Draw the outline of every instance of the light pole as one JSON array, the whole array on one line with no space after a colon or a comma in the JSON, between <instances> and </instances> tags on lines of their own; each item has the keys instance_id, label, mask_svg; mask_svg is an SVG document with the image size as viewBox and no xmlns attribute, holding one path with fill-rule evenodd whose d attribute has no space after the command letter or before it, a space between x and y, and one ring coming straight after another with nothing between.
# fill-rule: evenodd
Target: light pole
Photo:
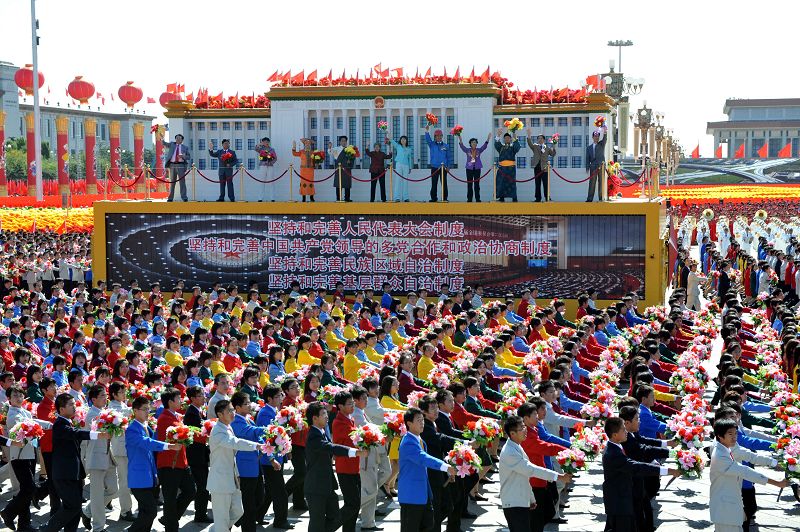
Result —
<instances>
[{"instance_id":1,"label":"light pole","mask_svg":"<svg viewBox=\"0 0 800 532\"><path fill-rule=\"evenodd\" d=\"M35 0L31 0L31 22L32 44L33 94L34 124L35 160L36 197L37 201L43 201L43 177L41 155L40 107L39 103L38 62L38 37L37 33L38 27L38 22L35 11Z\"/></svg>"},{"instance_id":2,"label":"light pole","mask_svg":"<svg viewBox=\"0 0 800 532\"><path fill-rule=\"evenodd\" d=\"M606 44L611 47L618 47L618 59L619 71L622 72L621 61L621 51L623 47L629 47L633 45L633 42L630 40L611 40Z\"/></svg>"},{"instance_id":3,"label":"light pole","mask_svg":"<svg viewBox=\"0 0 800 532\"><path fill-rule=\"evenodd\" d=\"M615 63L612 58L609 62L609 72L602 75L605 83L605 91L610 97L614 99L617 110L617 114L621 117L627 116L629 112L629 95L636 95L640 93L644 84L644 79L640 78L628 78L621 72L615 72ZM628 137L628 125L626 120L622 119L617 124L615 121L614 134L614 143L623 154L627 151Z\"/></svg>"}]
</instances>

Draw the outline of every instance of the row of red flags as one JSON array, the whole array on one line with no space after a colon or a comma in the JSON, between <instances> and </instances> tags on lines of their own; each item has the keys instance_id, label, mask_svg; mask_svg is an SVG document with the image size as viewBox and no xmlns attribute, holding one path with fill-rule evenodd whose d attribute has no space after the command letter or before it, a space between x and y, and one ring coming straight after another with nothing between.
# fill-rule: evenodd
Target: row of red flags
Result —
<instances>
[{"instance_id":1,"label":"row of red flags","mask_svg":"<svg viewBox=\"0 0 800 532\"><path fill-rule=\"evenodd\" d=\"M792 143L791 141L778 151L777 158L790 158L791 156ZM756 151L759 158L768 158L768 144L766 143ZM745 158L745 145L741 144L736 151L733 158ZM699 143L691 153L691 158L695 159L700 158L700 149ZM715 150L715 158L722 158L722 146L717 146Z\"/></svg>"},{"instance_id":2,"label":"row of red flags","mask_svg":"<svg viewBox=\"0 0 800 532\"><path fill-rule=\"evenodd\" d=\"M293 85L301 85L305 82L324 81L334 81L332 70L329 70L328 75L320 78L316 69L307 75L304 70L293 75L290 70L285 72L275 71L266 81L273 83L285 83ZM364 78L368 80L377 79L405 78L404 68L385 68L379 63L370 69L370 74ZM469 76L462 77L460 73L460 67L458 67L453 77L457 81L488 83L490 79L490 69L489 67L481 74L476 75L474 66ZM420 76L418 68L414 78L427 79L432 76L432 69L430 66L422 77ZM342 75L336 80L347 80L346 70L343 70ZM360 71L357 70L356 78L360 80ZM443 76L447 77L446 69L445 67Z\"/></svg>"}]
</instances>

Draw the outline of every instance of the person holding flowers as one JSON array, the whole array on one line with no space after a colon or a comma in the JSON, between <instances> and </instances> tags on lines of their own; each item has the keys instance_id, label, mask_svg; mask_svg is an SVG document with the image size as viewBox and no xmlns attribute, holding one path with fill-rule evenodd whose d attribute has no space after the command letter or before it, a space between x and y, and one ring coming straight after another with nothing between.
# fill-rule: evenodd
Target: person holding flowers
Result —
<instances>
[{"instance_id":1,"label":"person holding flowers","mask_svg":"<svg viewBox=\"0 0 800 532\"><path fill-rule=\"evenodd\" d=\"M481 202L480 195L480 176L482 169L481 155L486 149L491 138L491 132L487 136L487 140L479 147L477 138L471 138L468 143L470 148L465 147L462 141L462 130L456 129L461 126L455 126L454 133L458 138L460 148L466 155L467 159L466 166L467 192L467 202L472 202L474 197L476 202Z\"/></svg>"},{"instance_id":2,"label":"person holding flowers","mask_svg":"<svg viewBox=\"0 0 800 532\"><path fill-rule=\"evenodd\" d=\"M243 514L239 522L243 532L252 532L256 530L258 509L263 499L264 491L259 464L258 451L238 451L236 455L236 463L242 495ZM236 413L230 425L234 435L240 439L260 443L263 438L264 427L255 425L250 417L251 402L249 395L241 390L232 394L231 403Z\"/></svg>"},{"instance_id":3,"label":"person holding flowers","mask_svg":"<svg viewBox=\"0 0 800 532\"><path fill-rule=\"evenodd\" d=\"M449 150L448 145L443 140L443 133L441 129L436 129L432 139L429 132L431 124L429 116L429 123L425 128L425 140L429 149L429 164L431 175L430 202L438 202L438 192L441 187L442 192L442 201L448 201L447 175L447 171L452 165L452 155Z\"/></svg>"},{"instance_id":4,"label":"person holding flowers","mask_svg":"<svg viewBox=\"0 0 800 532\"><path fill-rule=\"evenodd\" d=\"M314 197L315 193L314 174L315 164L313 148L313 140L308 138L301 138L302 150L297 151L297 145L295 141L292 142L292 155L300 158L300 179L299 190L302 198L302 202L306 202L306 195L312 203L315 201Z\"/></svg>"},{"instance_id":5,"label":"person holding flowers","mask_svg":"<svg viewBox=\"0 0 800 532\"><path fill-rule=\"evenodd\" d=\"M531 129L527 128L527 143L533 154L532 166L534 170L535 178L535 202L541 202L543 197L546 202L550 200L547 175L547 168L549 157L554 157L556 154L556 148L558 141L558 134L553 135L552 146L548 147L546 141L545 136L540 134L536 138L536 143L532 143ZM543 187L544 195L540 194Z\"/></svg>"},{"instance_id":6,"label":"person holding flowers","mask_svg":"<svg viewBox=\"0 0 800 532\"><path fill-rule=\"evenodd\" d=\"M100 531L105 529L106 523L106 506L117 496L118 490L117 470L114 466L110 450L110 441L95 441L88 441L84 461L84 465L89 478L89 502L84 510L84 514L91 519L92 528ZM108 399L105 387L99 383L90 388L87 395L91 405L86 415L86 426L92 426L92 422L96 419L102 423L109 412L106 408ZM109 426L101 428L101 424L95 423L94 430L108 432L113 436L117 432L121 434L124 429L115 429L113 423Z\"/></svg>"},{"instance_id":7,"label":"person holding flowers","mask_svg":"<svg viewBox=\"0 0 800 532\"><path fill-rule=\"evenodd\" d=\"M502 129L498 129L495 139L495 148L498 153L498 169L496 177L497 200L503 203L508 196L513 202L517 202L516 163L516 156L520 149L520 145L516 135L516 130L503 134Z\"/></svg>"},{"instance_id":8,"label":"person holding flowers","mask_svg":"<svg viewBox=\"0 0 800 532\"><path fill-rule=\"evenodd\" d=\"M229 139L223 139L221 149L215 151L213 142L209 142L209 156L219 159L218 175L220 191L218 202L224 202L225 197L226 185L228 197L231 202L235 201L233 179L234 169L239 162L235 152L230 149L230 143Z\"/></svg>"},{"instance_id":9,"label":"person holding flowers","mask_svg":"<svg viewBox=\"0 0 800 532\"><path fill-rule=\"evenodd\" d=\"M550 482L560 480L566 484L571 481L571 475L565 474L560 475L553 471L533 464L528 458L522 446L527 436L527 429L522 419L514 415L507 418L503 426L504 432L508 438L500 453L499 468L501 504L510 532L527 532L533 530L534 518L538 519L532 506L536 506L536 499L530 485L530 478L535 477Z\"/></svg>"},{"instance_id":10,"label":"person holding flowers","mask_svg":"<svg viewBox=\"0 0 800 532\"><path fill-rule=\"evenodd\" d=\"M263 137L254 149L258 154L258 167L260 174L260 178L264 181L270 181L274 179L274 166L277 161L277 154L274 148L271 147L271 142L269 137ZM262 196L262 201L267 202L267 201L274 202L274 183L263 183Z\"/></svg>"},{"instance_id":11,"label":"person holding flowers","mask_svg":"<svg viewBox=\"0 0 800 532\"><path fill-rule=\"evenodd\" d=\"M336 474L343 499L343 505L341 511L342 531L347 532L355 532L358 517L361 505L361 492L360 459L347 456L335 456L335 463ZM368 458L369 449L365 446L357 447L351 435L357 429L353 417L355 402L350 392L343 391L336 394L334 398L334 404L338 412L332 423L331 433L333 443L346 447L363 449L367 451L363 458Z\"/></svg>"},{"instance_id":12,"label":"person holding flowers","mask_svg":"<svg viewBox=\"0 0 800 532\"><path fill-rule=\"evenodd\" d=\"M386 202L386 172L385 161L392 158L392 153L383 152L380 142L375 142L373 151L369 151L369 149L365 147L365 153L370 159L369 173L371 178L370 185L370 202L374 202L376 189L377 185L380 184L381 198L381 202Z\"/></svg>"},{"instance_id":13,"label":"person holding flowers","mask_svg":"<svg viewBox=\"0 0 800 532\"><path fill-rule=\"evenodd\" d=\"M348 137L343 135L338 138L338 146L334 147L330 142L328 146L328 155L335 160L337 168L334 176L333 185L336 191L336 195L337 201L351 202L352 172L356 160L359 156L358 150L354 147L348 144ZM343 198L340 197L343 190Z\"/></svg>"},{"instance_id":14,"label":"person holding flowers","mask_svg":"<svg viewBox=\"0 0 800 532\"><path fill-rule=\"evenodd\" d=\"M392 152L394 156L394 169L396 177L393 181L393 197L395 202L409 202L408 187L408 182L406 178L410 177L411 170L413 167L413 150L409 145L407 136L403 135L396 141L391 139Z\"/></svg>"},{"instance_id":15,"label":"person holding flowers","mask_svg":"<svg viewBox=\"0 0 800 532\"><path fill-rule=\"evenodd\" d=\"M602 174L605 164L605 148L607 137L607 126L601 124L592 134L592 143L587 146L586 151L586 161L585 166L588 173L589 171L589 184L588 189L587 202L592 202L594 198L595 190L597 190L598 200L602 201L603 197L601 190L602 184Z\"/></svg>"},{"instance_id":16,"label":"person holding flowers","mask_svg":"<svg viewBox=\"0 0 800 532\"><path fill-rule=\"evenodd\" d=\"M270 506L274 504L274 520L271 527L278 529L286 529L290 528L288 521L288 497L283 476L283 465L286 457L280 454L268 455L262 453L259 460L265 486L265 498L259 512L262 521ZM279 385L269 384L263 389L262 396L265 404L256 417L256 424L262 426L268 426L273 424L285 395Z\"/></svg>"}]
</instances>

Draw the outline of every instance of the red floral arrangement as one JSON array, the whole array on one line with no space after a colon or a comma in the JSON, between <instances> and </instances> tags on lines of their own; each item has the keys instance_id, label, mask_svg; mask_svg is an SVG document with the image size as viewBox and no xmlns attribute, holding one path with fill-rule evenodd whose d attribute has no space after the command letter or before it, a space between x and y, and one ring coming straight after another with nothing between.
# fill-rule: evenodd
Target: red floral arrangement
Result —
<instances>
[{"instance_id":1,"label":"red floral arrangement","mask_svg":"<svg viewBox=\"0 0 800 532\"><path fill-rule=\"evenodd\" d=\"M325 152L321 150L317 150L312 152L311 157L313 161L317 163L322 162L325 158Z\"/></svg>"},{"instance_id":2,"label":"red floral arrangement","mask_svg":"<svg viewBox=\"0 0 800 532\"><path fill-rule=\"evenodd\" d=\"M232 158L233 160L233 155L231 152L227 152L223 154L222 154L220 158L224 163L228 163Z\"/></svg>"},{"instance_id":3,"label":"red floral arrangement","mask_svg":"<svg viewBox=\"0 0 800 532\"><path fill-rule=\"evenodd\" d=\"M368 423L357 427L349 434L353 445L360 449L368 450L379 445L385 445L387 437L386 436L377 425Z\"/></svg>"},{"instance_id":4,"label":"red floral arrangement","mask_svg":"<svg viewBox=\"0 0 800 532\"><path fill-rule=\"evenodd\" d=\"M403 436L407 431L403 418L402 412L393 411L384 413L384 424L380 429L387 438L392 438L398 436Z\"/></svg>"},{"instance_id":5,"label":"red floral arrangement","mask_svg":"<svg viewBox=\"0 0 800 532\"><path fill-rule=\"evenodd\" d=\"M18 423L10 429L8 438L16 442L25 442L43 437L44 433L43 429L36 423L30 420L26 420Z\"/></svg>"},{"instance_id":6,"label":"red floral arrangement","mask_svg":"<svg viewBox=\"0 0 800 532\"><path fill-rule=\"evenodd\" d=\"M449 465L453 466L456 470L456 474L461 478L477 473L481 467L482 463L480 458L471 446L464 444L458 444L446 455L444 461Z\"/></svg>"},{"instance_id":7,"label":"red floral arrangement","mask_svg":"<svg viewBox=\"0 0 800 532\"><path fill-rule=\"evenodd\" d=\"M266 150L261 150L259 153L259 160L264 161L271 161L275 159L273 152Z\"/></svg>"},{"instance_id":8,"label":"red floral arrangement","mask_svg":"<svg viewBox=\"0 0 800 532\"><path fill-rule=\"evenodd\" d=\"M594 123L595 127L599 128L604 126L605 122L605 117L601 115L598 115L595 119Z\"/></svg>"},{"instance_id":9,"label":"red floral arrangement","mask_svg":"<svg viewBox=\"0 0 800 532\"><path fill-rule=\"evenodd\" d=\"M459 125L456 125L456 126L452 128L450 134L459 136L462 134L463 130L463 126Z\"/></svg>"},{"instance_id":10,"label":"red floral arrangement","mask_svg":"<svg viewBox=\"0 0 800 532\"><path fill-rule=\"evenodd\" d=\"M438 124L438 118L435 114L431 113L426 113L426 119L428 123L429 126L434 126L434 125Z\"/></svg>"},{"instance_id":11,"label":"red floral arrangement","mask_svg":"<svg viewBox=\"0 0 800 532\"><path fill-rule=\"evenodd\" d=\"M180 422L179 424L168 427L166 431L166 442L171 444L190 445L194 442L194 438L196 434L200 434L201 430L198 428L184 425Z\"/></svg>"}]
</instances>

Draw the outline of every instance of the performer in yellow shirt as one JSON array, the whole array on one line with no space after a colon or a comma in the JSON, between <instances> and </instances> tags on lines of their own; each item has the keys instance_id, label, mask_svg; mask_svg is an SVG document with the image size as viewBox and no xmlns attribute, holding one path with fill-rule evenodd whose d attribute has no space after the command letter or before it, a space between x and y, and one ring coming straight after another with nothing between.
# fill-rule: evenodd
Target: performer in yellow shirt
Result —
<instances>
[{"instance_id":1,"label":"performer in yellow shirt","mask_svg":"<svg viewBox=\"0 0 800 532\"><path fill-rule=\"evenodd\" d=\"M430 371L435 368L436 365L432 359L434 348L432 344L426 342L422 347L421 355L417 364L417 376L421 379L427 380Z\"/></svg>"},{"instance_id":2,"label":"performer in yellow shirt","mask_svg":"<svg viewBox=\"0 0 800 532\"><path fill-rule=\"evenodd\" d=\"M364 351L368 359L373 362L379 364L383 361L383 356L378 353L374 347L377 343L377 335L373 332L368 332L363 336L366 342L366 346Z\"/></svg>"},{"instance_id":3,"label":"performer in yellow shirt","mask_svg":"<svg viewBox=\"0 0 800 532\"><path fill-rule=\"evenodd\" d=\"M358 373L361 368L365 368L369 366L367 363L363 362L357 358L358 346L358 341L354 340L349 340L346 345L346 351L344 359L344 379L351 382L357 382L359 379Z\"/></svg>"},{"instance_id":4,"label":"performer in yellow shirt","mask_svg":"<svg viewBox=\"0 0 800 532\"><path fill-rule=\"evenodd\" d=\"M346 343L337 337L334 331L334 326L335 324L333 320L329 320L326 328L325 341L328 346L329 350L339 351Z\"/></svg>"}]
</instances>

